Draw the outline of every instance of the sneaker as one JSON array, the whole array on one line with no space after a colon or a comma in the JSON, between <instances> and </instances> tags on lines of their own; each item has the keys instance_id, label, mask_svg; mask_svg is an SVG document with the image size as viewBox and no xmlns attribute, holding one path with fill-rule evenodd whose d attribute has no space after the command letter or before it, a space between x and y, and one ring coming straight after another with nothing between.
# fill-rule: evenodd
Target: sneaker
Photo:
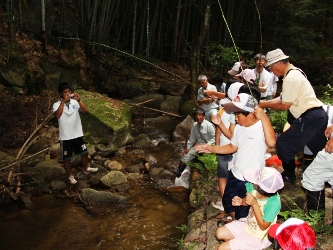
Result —
<instances>
[{"instance_id":1,"label":"sneaker","mask_svg":"<svg viewBox=\"0 0 333 250\"><path fill-rule=\"evenodd\" d=\"M224 208L222 204L222 200L215 200L217 201L213 201L212 204L213 207L220 210L220 211L224 211Z\"/></svg>"},{"instance_id":2,"label":"sneaker","mask_svg":"<svg viewBox=\"0 0 333 250\"><path fill-rule=\"evenodd\" d=\"M71 184L73 184L73 185L77 183L77 181L75 179L73 175L69 176L68 178Z\"/></svg>"},{"instance_id":3,"label":"sneaker","mask_svg":"<svg viewBox=\"0 0 333 250\"><path fill-rule=\"evenodd\" d=\"M86 172L90 172L91 173L99 171L98 170L98 168L93 168L89 167L84 171Z\"/></svg>"},{"instance_id":4,"label":"sneaker","mask_svg":"<svg viewBox=\"0 0 333 250\"><path fill-rule=\"evenodd\" d=\"M181 171L180 173L179 169L174 169L176 170L169 170L174 174L175 174L178 179L181 175Z\"/></svg>"}]
</instances>

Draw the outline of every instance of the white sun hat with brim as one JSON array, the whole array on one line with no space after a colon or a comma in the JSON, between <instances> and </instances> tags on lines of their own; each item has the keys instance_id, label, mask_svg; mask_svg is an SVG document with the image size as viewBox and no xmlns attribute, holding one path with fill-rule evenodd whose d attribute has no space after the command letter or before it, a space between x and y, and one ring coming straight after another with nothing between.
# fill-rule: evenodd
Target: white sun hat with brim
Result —
<instances>
[{"instance_id":1,"label":"white sun hat with brim","mask_svg":"<svg viewBox=\"0 0 333 250\"><path fill-rule=\"evenodd\" d=\"M276 49L267 53L266 57L267 61L266 66L268 66L272 64L281 60L289 58L289 56L285 55L282 50L278 48L279 49Z\"/></svg>"}]
</instances>

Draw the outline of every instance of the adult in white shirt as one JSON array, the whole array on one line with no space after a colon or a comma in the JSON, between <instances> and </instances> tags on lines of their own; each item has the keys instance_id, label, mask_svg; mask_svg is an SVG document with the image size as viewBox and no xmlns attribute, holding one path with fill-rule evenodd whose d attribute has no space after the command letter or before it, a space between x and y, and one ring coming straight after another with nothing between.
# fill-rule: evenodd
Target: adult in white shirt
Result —
<instances>
[{"instance_id":1,"label":"adult in white shirt","mask_svg":"<svg viewBox=\"0 0 333 250\"><path fill-rule=\"evenodd\" d=\"M207 76L203 75L199 75L198 80L201 86L198 91L197 98L197 102L201 109L205 111L205 116L208 121L210 121L210 117L217 114L218 110L218 104L216 103L216 99L211 96L208 96L205 92L205 90L210 90L217 91L216 87L208 82Z\"/></svg>"}]
</instances>

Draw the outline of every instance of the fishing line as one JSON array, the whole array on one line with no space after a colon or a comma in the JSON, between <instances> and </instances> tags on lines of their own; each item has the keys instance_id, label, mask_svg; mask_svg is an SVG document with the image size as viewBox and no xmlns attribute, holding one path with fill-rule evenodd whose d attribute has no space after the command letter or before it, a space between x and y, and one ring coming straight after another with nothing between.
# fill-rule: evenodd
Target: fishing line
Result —
<instances>
[{"instance_id":1,"label":"fishing line","mask_svg":"<svg viewBox=\"0 0 333 250\"><path fill-rule=\"evenodd\" d=\"M78 37L74 38L64 37L58 37L59 41L60 39L73 40L77 40L88 43L92 45L97 45L105 47L116 51L141 61L152 66L161 70L171 75L179 78L186 82L186 83L196 86L196 85L192 83L178 75L173 73L154 64L148 61L141 58L135 56L129 53L118 49L104 44L94 42L90 42L79 38Z\"/></svg>"},{"instance_id":2,"label":"fishing line","mask_svg":"<svg viewBox=\"0 0 333 250\"><path fill-rule=\"evenodd\" d=\"M228 31L232 40L233 44L234 47L239 61L240 61L240 58L237 47L232 34L227 21L224 14L220 1L221 0L218 0L218 2L221 12L222 16ZM250 93L253 99L255 99L252 93L252 90L251 90L249 82L247 80L243 78L245 81L248 87ZM242 64L240 64L240 66L243 72L243 70L244 70L242 66Z\"/></svg>"}]
</instances>

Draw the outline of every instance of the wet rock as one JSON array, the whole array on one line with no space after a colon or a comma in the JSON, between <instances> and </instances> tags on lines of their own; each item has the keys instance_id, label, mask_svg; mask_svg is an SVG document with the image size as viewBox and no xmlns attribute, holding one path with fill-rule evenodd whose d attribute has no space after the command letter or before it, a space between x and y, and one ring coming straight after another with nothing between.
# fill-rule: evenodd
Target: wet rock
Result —
<instances>
[{"instance_id":1,"label":"wet rock","mask_svg":"<svg viewBox=\"0 0 333 250\"><path fill-rule=\"evenodd\" d=\"M126 171L130 173L136 173L140 174L142 171L143 168L144 170L144 165L142 162L134 165L133 165L125 167Z\"/></svg>"},{"instance_id":2,"label":"wet rock","mask_svg":"<svg viewBox=\"0 0 333 250\"><path fill-rule=\"evenodd\" d=\"M149 177L153 179L154 181L158 182L158 180L163 179L168 179L173 180L174 178L174 174L169 171L164 169L165 168L152 168L152 169L149 173Z\"/></svg>"},{"instance_id":3,"label":"wet rock","mask_svg":"<svg viewBox=\"0 0 333 250\"><path fill-rule=\"evenodd\" d=\"M149 154L145 157L145 160L151 165L157 164L157 160L153 155Z\"/></svg>"},{"instance_id":4,"label":"wet rock","mask_svg":"<svg viewBox=\"0 0 333 250\"><path fill-rule=\"evenodd\" d=\"M112 144L108 145L102 152L102 156L105 157L114 156L114 155L117 150L116 146Z\"/></svg>"},{"instance_id":5,"label":"wet rock","mask_svg":"<svg viewBox=\"0 0 333 250\"><path fill-rule=\"evenodd\" d=\"M98 191L88 188L84 188L82 191L82 196L84 201L88 203L88 204L109 205L120 203L125 204L123 203L127 203L127 199L125 197L105 191Z\"/></svg>"},{"instance_id":6,"label":"wet rock","mask_svg":"<svg viewBox=\"0 0 333 250\"><path fill-rule=\"evenodd\" d=\"M93 187L98 187L100 186L100 182L101 178L105 176L108 172L109 173L104 167L100 166L99 166L96 164L91 167L98 167L99 170L95 173L93 173L93 175L90 180L89 184Z\"/></svg>"},{"instance_id":7,"label":"wet rock","mask_svg":"<svg viewBox=\"0 0 333 250\"><path fill-rule=\"evenodd\" d=\"M19 198L21 202L21 206L22 206L28 209L32 209L33 207L33 201L32 203L30 194L25 193L21 193L19 196Z\"/></svg>"},{"instance_id":8,"label":"wet rock","mask_svg":"<svg viewBox=\"0 0 333 250\"><path fill-rule=\"evenodd\" d=\"M143 175L142 175L138 173L130 173L126 174L126 176L127 180L133 180L131 181L139 179L143 179Z\"/></svg>"},{"instance_id":9,"label":"wet rock","mask_svg":"<svg viewBox=\"0 0 333 250\"><path fill-rule=\"evenodd\" d=\"M163 110L169 112L178 113L179 111L180 104L181 98L181 96L173 96L167 95L166 98L166 100L161 103L161 110Z\"/></svg>"},{"instance_id":10,"label":"wet rock","mask_svg":"<svg viewBox=\"0 0 333 250\"><path fill-rule=\"evenodd\" d=\"M115 161L108 160L104 162L104 167L105 165L107 169L110 170L117 170L119 171L123 169L123 167L119 162Z\"/></svg>"},{"instance_id":11,"label":"wet rock","mask_svg":"<svg viewBox=\"0 0 333 250\"><path fill-rule=\"evenodd\" d=\"M185 143L187 140L191 132L192 127L194 123L194 121L192 117L188 115L181 123L177 125L174 132L173 133L173 141L176 142L181 142Z\"/></svg>"},{"instance_id":12,"label":"wet rock","mask_svg":"<svg viewBox=\"0 0 333 250\"><path fill-rule=\"evenodd\" d=\"M124 147L122 147L119 149L118 150L115 154L116 156L120 156L126 154L126 148Z\"/></svg>"},{"instance_id":13,"label":"wet rock","mask_svg":"<svg viewBox=\"0 0 333 250\"><path fill-rule=\"evenodd\" d=\"M37 164L37 165L32 169L38 173L39 174L34 175L33 178L37 183L42 182L50 182L54 179L56 179L64 176L65 174L66 176L66 172L63 167L59 166L59 164L54 160L46 160L48 161L43 161Z\"/></svg>"},{"instance_id":14,"label":"wet rock","mask_svg":"<svg viewBox=\"0 0 333 250\"><path fill-rule=\"evenodd\" d=\"M134 139L133 143L134 147L140 149L145 148L149 148L153 145L152 144L148 136L144 134L141 134L135 138Z\"/></svg>"},{"instance_id":15,"label":"wet rock","mask_svg":"<svg viewBox=\"0 0 333 250\"><path fill-rule=\"evenodd\" d=\"M126 177L122 172L118 171L112 171L107 174L108 175L103 176L100 180L104 185L108 187L112 187L112 186L121 184L126 183L127 183L127 181Z\"/></svg>"},{"instance_id":16,"label":"wet rock","mask_svg":"<svg viewBox=\"0 0 333 250\"><path fill-rule=\"evenodd\" d=\"M62 190L66 188L66 183L64 181L60 180L54 180L50 183L52 184L50 185L52 189Z\"/></svg>"}]
</instances>

